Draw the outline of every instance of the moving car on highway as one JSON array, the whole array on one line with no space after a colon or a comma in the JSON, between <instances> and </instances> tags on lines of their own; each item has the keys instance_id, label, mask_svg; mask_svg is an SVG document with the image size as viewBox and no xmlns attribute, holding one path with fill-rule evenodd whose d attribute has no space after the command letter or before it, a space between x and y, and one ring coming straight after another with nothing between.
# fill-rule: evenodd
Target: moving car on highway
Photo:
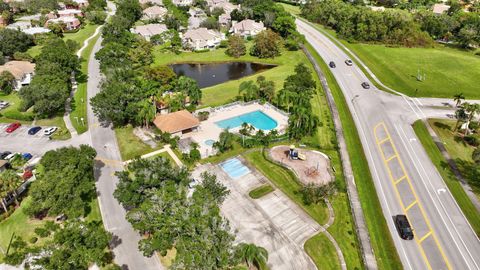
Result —
<instances>
[{"instance_id":1,"label":"moving car on highway","mask_svg":"<svg viewBox=\"0 0 480 270\"><path fill-rule=\"evenodd\" d=\"M348 59L346 60L345 61L346 65L350 66L354 65L353 64L352 60Z\"/></svg>"},{"instance_id":2,"label":"moving car on highway","mask_svg":"<svg viewBox=\"0 0 480 270\"><path fill-rule=\"evenodd\" d=\"M412 229L410 224L406 216L404 215L399 215L395 216L395 224L399 233L401 238L407 240L412 240L414 237Z\"/></svg>"},{"instance_id":3,"label":"moving car on highway","mask_svg":"<svg viewBox=\"0 0 480 270\"><path fill-rule=\"evenodd\" d=\"M369 83L368 82L364 82L360 85L365 89L369 89L370 87Z\"/></svg>"},{"instance_id":4,"label":"moving car on highway","mask_svg":"<svg viewBox=\"0 0 480 270\"><path fill-rule=\"evenodd\" d=\"M332 61L330 61L329 64L330 68L335 68L336 66L334 62Z\"/></svg>"}]
</instances>

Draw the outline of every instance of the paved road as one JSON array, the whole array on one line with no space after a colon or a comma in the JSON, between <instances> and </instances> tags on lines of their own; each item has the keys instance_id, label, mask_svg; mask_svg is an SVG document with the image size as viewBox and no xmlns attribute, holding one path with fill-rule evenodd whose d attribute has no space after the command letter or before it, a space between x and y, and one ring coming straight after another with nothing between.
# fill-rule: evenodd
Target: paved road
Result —
<instances>
[{"instance_id":1,"label":"paved road","mask_svg":"<svg viewBox=\"0 0 480 270\"><path fill-rule=\"evenodd\" d=\"M118 182L118 178L113 173L123 170L123 166L114 131L110 126L102 126L94 114L89 102L87 108L89 130L92 146L97 150L97 159L95 169L96 184L103 221L106 229L110 232L114 234L115 238L113 245L114 259L116 263L126 269L135 270L164 269L156 256L150 258L144 257L138 249L138 242L141 238L139 234L134 230L129 222L125 218L126 212L113 196L114 191ZM88 83L87 88L88 96L88 100L99 92L99 83L102 79L99 68L99 62L94 58L95 54L101 47L102 38L99 38L94 47L90 57L88 69Z\"/></svg>"},{"instance_id":2,"label":"paved road","mask_svg":"<svg viewBox=\"0 0 480 270\"><path fill-rule=\"evenodd\" d=\"M376 89L370 81L372 88L366 91L359 85L368 79L357 66L345 66L344 61L348 58L346 54L325 36L306 23L297 19L299 30L307 39L326 62L334 61L337 66L332 71L345 96L359 132L386 220L405 269L480 269L480 241L473 231L418 140L411 126L416 119L434 116L445 117L451 110L444 110L433 109L422 103L422 99L412 99L402 96L395 96ZM400 239L394 225L392 217L405 212L415 230L415 241L405 241Z\"/></svg>"}]
</instances>

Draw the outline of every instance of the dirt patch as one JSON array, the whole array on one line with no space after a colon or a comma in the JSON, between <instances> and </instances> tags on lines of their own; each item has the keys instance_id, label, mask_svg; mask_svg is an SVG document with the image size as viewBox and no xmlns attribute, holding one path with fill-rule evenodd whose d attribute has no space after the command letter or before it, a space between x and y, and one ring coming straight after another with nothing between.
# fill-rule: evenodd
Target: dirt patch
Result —
<instances>
[{"instance_id":1,"label":"dirt patch","mask_svg":"<svg viewBox=\"0 0 480 270\"><path fill-rule=\"evenodd\" d=\"M330 161L326 155L320 152L311 150L301 149L297 149L299 154L303 154L306 158L305 160L294 160L290 158L288 154L291 147L283 145L274 147L270 151L270 155L272 159L292 169L297 175L300 181L304 184L308 184L312 183L318 185L326 184L333 180L333 179L330 167Z\"/></svg>"}]
</instances>

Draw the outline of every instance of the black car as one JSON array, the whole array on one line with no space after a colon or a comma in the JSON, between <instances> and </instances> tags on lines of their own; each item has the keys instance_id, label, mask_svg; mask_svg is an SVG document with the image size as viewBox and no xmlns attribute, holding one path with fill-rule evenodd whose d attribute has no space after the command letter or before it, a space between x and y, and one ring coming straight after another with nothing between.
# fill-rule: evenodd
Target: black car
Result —
<instances>
[{"instance_id":1,"label":"black car","mask_svg":"<svg viewBox=\"0 0 480 270\"><path fill-rule=\"evenodd\" d=\"M334 62L332 61L330 61L329 64L330 68L335 68L336 66Z\"/></svg>"},{"instance_id":2,"label":"black car","mask_svg":"<svg viewBox=\"0 0 480 270\"><path fill-rule=\"evenodd\" d=\"M34 127L33 127L28 130L28 134L30 135L34 135L35 134L42 129L41 128L40 126L36 126Z\"/></svg>"},{"instance_id":3,"label":"black car","mask_svg":"<svg viewBox=\"0 0 480 270\"><path fill-rule=\"evenodd\" d=\"M364 82L360 85L365 89L369 89L370 87L369 83L368 82Z\"/></svg>"},{"instance_id":4,"label":"black car","mask_svg":"<svg viewBox=\"0 0 480 270\"><path fill-rule=\"evenodd\" d=\"M414 235L410 224L406 216L404 215L399 215L395 216L395 224L399 233L401 238L407 240L412 240L414 237Z\"/></svg>"},{"instance_id":5,"label":"black car","mask_svg":"<svg viewBox=\"0 0 480 270\"><path fill-rule=\"evenodd\" d=\"M7 152L0 153L0 159L4 159L9 155L12 153L9 151L5 151Z\"/></svg>"}]
</instances>

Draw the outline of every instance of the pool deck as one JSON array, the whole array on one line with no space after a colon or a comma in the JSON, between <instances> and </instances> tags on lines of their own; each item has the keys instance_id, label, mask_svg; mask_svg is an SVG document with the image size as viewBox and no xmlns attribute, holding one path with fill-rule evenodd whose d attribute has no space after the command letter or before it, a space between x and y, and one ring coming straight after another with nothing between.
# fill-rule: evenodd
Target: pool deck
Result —
<instances>
[{"instance_id":1,"label":"pool deck","mask_svg":"<svg viewBox=\"0 0 480 270\"><path fill-rule=\"evenodd\" d=\"M204 143L209 139L217 141L222 130L222 129L215 124L217 122L244 114L256 111L261 111L276 121L278 125L275 129L281 134L285 132L288 125L288 116L280 112L274 106L267 104L250 103L252 104L236 104L231 106L219 108L211 111L208 119L201 122L198 130L193 132L181 135L183 139L189 137L200 145L199 149L202 157L207 157L215 153L215 149ZM233 132L238 132L241 127L235 128L229 130Z\"/></svg>"}]
</instances>

